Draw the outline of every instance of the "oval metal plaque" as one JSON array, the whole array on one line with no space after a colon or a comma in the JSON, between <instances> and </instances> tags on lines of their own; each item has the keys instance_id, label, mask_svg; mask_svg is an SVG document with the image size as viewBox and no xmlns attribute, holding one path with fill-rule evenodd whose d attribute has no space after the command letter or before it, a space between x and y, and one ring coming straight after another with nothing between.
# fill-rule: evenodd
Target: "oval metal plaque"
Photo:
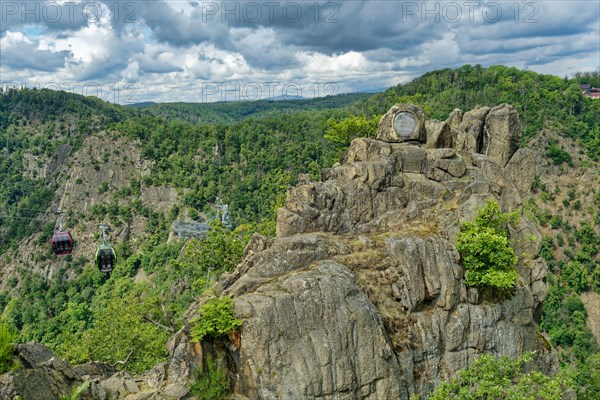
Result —
<instances>
[{"instance_id":1,"label":"oval metal plaque","mask_svg":"<svg viewBox=\"0 0 600 400\"><path fill-rule=\"evenodd\" d=\"M416 130L417 126L417 122L416 118L412 113L406 112L400 112L395 116L394 121L394 128L397 133L401 136L411 136Z\"/></svg>"}]
</instances>

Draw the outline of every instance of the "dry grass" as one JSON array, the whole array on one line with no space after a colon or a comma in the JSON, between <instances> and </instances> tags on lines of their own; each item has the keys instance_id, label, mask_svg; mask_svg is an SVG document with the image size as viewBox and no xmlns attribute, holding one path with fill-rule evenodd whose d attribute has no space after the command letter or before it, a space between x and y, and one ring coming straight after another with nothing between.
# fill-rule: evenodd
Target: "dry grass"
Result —
<instances>
[{"instance_id":1,"label":"dry grass","mask_svg":"<svg viewBox=\"0 0 600 400\"><path fill-rule=\"evenodd\" d=\"M416 224L402 230L368 235L369 242L362 241L355 237L346 236L343 240L351 249L349 253L333 257L333 259L345 265L355 274L358 286L368 296L369 300L377 309L382 318L386 331L390 338L393 347L397 352L405 349L410 345L409 328L414 322L410 312L405 309L400 301L396 299L392 290L392 284L403 287L399 280L401 272L396 269L393 262L386 253L385 246L386 239L404 234L409 234L427 236L433 231L430 226L415 226Z\"/></svg>"}]
</instances>

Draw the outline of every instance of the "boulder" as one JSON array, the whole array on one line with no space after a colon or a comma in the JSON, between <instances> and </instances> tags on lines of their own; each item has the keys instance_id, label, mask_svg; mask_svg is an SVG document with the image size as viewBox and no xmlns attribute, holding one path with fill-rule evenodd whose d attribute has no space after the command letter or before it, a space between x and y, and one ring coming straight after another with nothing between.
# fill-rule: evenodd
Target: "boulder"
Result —
<instances>
[{"instance_id":1,"label":"boulder","mask_svg":"<svg viewBox=\"0 0 600 400\"><path fill-rule=\"evenodd\" d=\"M11 399L18 395L24 400L55 400L70 394L72 389L82 384L83 382L71 365L57 357L49 348L41 344L33 343L16 345L15 354L20 366L18 369L11 371L0 376L0 392L3 396L2 398Z\"/></svg>"},{"instance_id":2,"label":"boulder","mask_svg":"<svg viewBox=\"0 0 600 400\"><path fill-rule=\"evenodd\" d=\"M535 178L538 175L537 170L537 165L534 153L531 149L524 148L520 148L512 156L506 166L506 172L510 175L519 191L523 194L529 193Z\"/></svg>"},{"instance_id":3,"label":"boulder","mask_svg":"<svg viewBox=\"0 0 600 400\"><path fill-rule=\"evenodd\" d=\"M431 148L453 148L457 140L459 129L463 116L463 112L459 109L454 109L447 120L439 124L435 128L430 124L426 123L426 126L428 134L426 147ZM430 130L433 133L429 134Z\"/></svg>"}]
</instances>

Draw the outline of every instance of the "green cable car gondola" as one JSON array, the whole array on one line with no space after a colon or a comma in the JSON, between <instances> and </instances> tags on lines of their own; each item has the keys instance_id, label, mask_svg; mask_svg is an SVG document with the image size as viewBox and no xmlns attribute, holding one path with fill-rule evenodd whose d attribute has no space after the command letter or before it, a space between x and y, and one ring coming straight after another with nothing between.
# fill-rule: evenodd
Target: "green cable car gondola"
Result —
<instances>
[{"instance_id":1,"label":"green cable car gondola","mask_svg":"<svg viewBox=\"0 0 600 400\"><path fill-rule=\"evenodd\" d=\"M110 273L113 269L117 261L116 253L113 247L106 243L106 236L105 231L109 227L105 225L101 225L100 227L102 231L103 242L98 246L96 251L95 258L97 268L102 272L106 273Z\"/></svg>"},{"instance_id":2,"label":"green cable car gondola","mask_svg":"<svg viewBox=\"0 0 600 400\"><path fill-rule=\"evenodd\" d=\"M117 261L116 253L112 247L104 243L98 246L95 257L97 267L101 272L108 273L112 271Z\"/></svg>"}]
</instances>

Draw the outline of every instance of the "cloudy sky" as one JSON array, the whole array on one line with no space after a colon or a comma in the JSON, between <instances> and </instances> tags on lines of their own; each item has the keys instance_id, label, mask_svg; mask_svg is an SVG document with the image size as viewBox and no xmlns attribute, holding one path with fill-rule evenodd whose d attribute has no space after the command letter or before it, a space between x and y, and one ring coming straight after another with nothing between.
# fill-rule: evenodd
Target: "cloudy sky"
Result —
<instances>
[{"instance_id":1,"label":"cloudy sky","mask_svg":"<svg viewBox=\"0 0 600 400\"><path fill-rule=\"evenodd\" d=\"M141 102L247 100L270 97L299 95L309 97L348 92L378 91L411 79L427 71L471 63L485 66L500 64L562 76L581 71L594 71L600 68L600 0L570 1L398 1L394 0L282 1L271 0L243 1L190 1L168 0L126 1L0 0L0 84L4 87L19 85L67 90L119 103Z\"/></svg>"}]
</instances>

